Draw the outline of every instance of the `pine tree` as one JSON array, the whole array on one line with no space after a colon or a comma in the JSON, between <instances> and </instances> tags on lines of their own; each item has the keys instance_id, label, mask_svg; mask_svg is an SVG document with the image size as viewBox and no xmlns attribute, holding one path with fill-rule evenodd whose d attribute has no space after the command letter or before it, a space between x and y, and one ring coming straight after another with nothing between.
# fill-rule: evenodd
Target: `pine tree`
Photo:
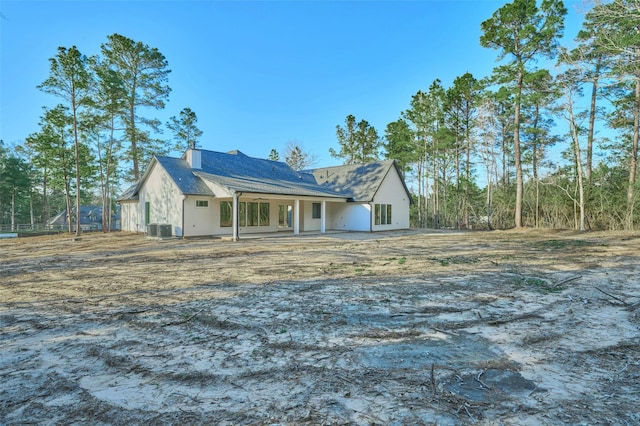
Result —
<instances>
[{"instance_id":1,"label":"pine tree","mask_svg":"<svg viewBox=\"0 0 640 426\"><path fill-rule=\"evenodd\" d=\"M81 234L80 220L81 206L81 171L80 112L91 103L90 93L94 83L93 76L90 71L88 58L80 53L74 45L70 48L59 47L57 56L50 59L50 76L38 87L45 92L56 95L66 101L70 111L75 155L75 169L76 209L76 236Z\"/></svg>"},{"instance_id":2,"label":"pine tree","mask_svg":"<svg viewBox=\"0 0 640 426\"><path fill-rule=\"evenodd\" d=\"M146 118L140 115L140 109L144 107L159 109L163 109L171 89L166 84L169 72L167 59L156 49L118 34L109 35L107 43L102 45L102 52L106 64L116 72L125 89L126 112L122 118L126 128L125 132L129 147L127 151L128 158L132 161L132 179L137 182L140 178L140 162L144 162L158 150L162 148L155 145L157 141L152 138L148 129L158 132L160 125L159 120Z\"/></svg>"},{"instance_id":3,"label":"pine tree","mask_svg":"<svg viewBox=\"0 0 640 426\"><path fill-rule=\"evenodd\" d=\"M172 116L169 122L166 123L167 127L174 133L175 149L182 151L189 148L194 149L198 146L198 139L203 133L196 125L198 120L195 112L187 107L182 110L179 114L179 118Z\"/></svg>"},{"instance_id":4,"label":"pine tree","mask_svg":"<svg viewBox=\"0 0 640 426\"><path fill-rule=\"evenodd\" d=\"M482 33L480 40L481 46L499 50L498 60L508 59L507 63L494 69L494 80L511 89L514 96L514 153L516 178L515 227L523 227L523 173L520 135L521 129L521 109L525 78L540 57L553 58L556 52L558 41L564 28L564 17L566 10L561 0L543 0L539 8L534 0L515 0L497 10L492 17L481 24Z\"/></svg>"}]
</instances>

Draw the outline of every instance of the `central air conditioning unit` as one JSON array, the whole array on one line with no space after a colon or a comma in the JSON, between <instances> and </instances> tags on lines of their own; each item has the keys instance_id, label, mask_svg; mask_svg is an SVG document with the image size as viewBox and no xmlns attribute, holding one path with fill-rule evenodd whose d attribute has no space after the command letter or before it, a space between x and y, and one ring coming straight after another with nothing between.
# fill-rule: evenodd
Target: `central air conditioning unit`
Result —
<instances>
[{"instance_id":1,"label":"central air conditioning unit","mask_svg":"<svg viewBox=\"0 0 640 426\"><path fill-rule=\"evenodd\" d=\"M172 236L172 228L171 224L158 224L158 232L157 236L160 238L171 238Z\"/></svg>"},{"instance_id":2,"label":"central air conditioning unit","mask_svg":"<svg viewBox=\"0 0 640 426\"><path fill-rule=\"evenodd\" d=\"M147 236L150 237L157 237L158 235L158 224L156 223L151 223L147 224Z\"/></svg>"}]
</instances>

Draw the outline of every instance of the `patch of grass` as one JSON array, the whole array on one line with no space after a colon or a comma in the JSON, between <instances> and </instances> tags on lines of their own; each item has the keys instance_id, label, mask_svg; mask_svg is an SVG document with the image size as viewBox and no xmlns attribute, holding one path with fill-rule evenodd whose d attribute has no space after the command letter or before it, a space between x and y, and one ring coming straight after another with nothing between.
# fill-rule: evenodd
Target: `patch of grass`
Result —
<instances>
[{"instance_id":1,"label":"patch of grass","mask_svg":"<svg viewBox=\"0 0 640 426\"><path fill-rule=\"evenodd\" d=\"M402 265L406 263L406 257L403 257L399 259L398 262L399 265Z\"/></svg>"},{"instance_id":2,"label":"patch of grass","mask_svg":"<svg viewBox=\"0 0 640 426\"><path fill-rule=\"evenodd\" d=\"M595 245L591 242L584 240L565 239L561 240L555 239L539 241L533 244L534 247L544 249L562 249L592 246Z\"/></svg>"},{"instance_id":3,"label":"patch of grass","mask_svg":"<svg viewBox=\"0 0 640 426\"><path fill-rule=\"evenodd\" d=\"M448 256L450 257L436 258L427 258L432 261L439 262L441 266L447 266L451 264L471 264L476 263L480 261L477 257L462 256Z\"/></svg>"},{"instance_id":4,"label":"patch of grass","mask_svg":"<svg viewBox=\"0 0 640 426\"><path fill-rule=\"evenodd\" d=\"M334 270L343 269L347 267L347 264L341 263L336 263L330 262L329 264L329 268Z\"/></svg>"},{"instance_id":5,"label":"patch of grass","mask_svg":"<svg viewBox=\"0 0 640 426\"><path fill-rule=\"evenodd\" d=\"M375 275L375 272L372 271L368 268L371 268L371 265L362 263L364 264L355 264L354 271L357 275Z\"/></svg>"}]
</instances>

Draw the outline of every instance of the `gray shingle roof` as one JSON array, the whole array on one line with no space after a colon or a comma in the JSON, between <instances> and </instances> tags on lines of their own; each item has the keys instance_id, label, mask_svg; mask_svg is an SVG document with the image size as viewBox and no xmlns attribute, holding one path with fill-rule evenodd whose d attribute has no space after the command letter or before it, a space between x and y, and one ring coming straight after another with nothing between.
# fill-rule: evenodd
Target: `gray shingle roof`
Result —
<instances>
[{"instance_id":1,"label":"gray shingle roof","mask_svg":"<svg viewBox=\"0 0 640 426\"><path fill-rule=\"evenodd\" d=\"M361 164L355 164L314 169L308 171L314 176L317 183L328 189L345 195L357 202L368 202L372 201L383 180L391 168L394 167L394 160L386 160L376 162Z\"/></svg>"},{"instance_id":2,"label":"gray shingle roof","mask_svg":"<svg viewBox=\"0 0 640 426\"><path fill-rule=\"evenodd\" d=\"M201 169L192 169L187 161L183 158L163 157L159 156L154 158L167 172L184 195L214 195L206 184L205 180L213 182L234 191L253 193L344 198L349 198L344 193L335 191L327 186L318 184L312 174L294 171L286 163L250 157L238 151L232 151L228 153L201 150ZM118 201L136 200L141 186L148 176L151 166L139 182L120 196Z\"/></svg>"},{"instance_id":3,"label":"gray shingle roof","mask_svg":"<svg viewBox=\"0 0 640 426\"><path fill-rule=\"evenodd\" d=\"M80 223L83 224L100 223L102 219L102 206L98 206L82 205L80 208ZM59 213L48 221L48 225L65 225L67 222L67 210L65 209ZM114 220L120 220L120 207L117 205L115 212L111 215ZM76 210L75 206L72 210L73 221L75 221L75 214Z\"/></svg>"},{"instance_id":4,"label":"gray shingle roof","mask_svg":"<svg viewBox=\"0 0 640 426\"><path fill-rule=\"evenodd\" d=\"M126 189L116 200L117 202L138 200L138 183L135 183Z\"/></svg>"},{"instance_id":5,"label":"gray shingle roof","mask_svg":"<svg viewBox=\"0 0 640 426\"><path fill-rule=\"evenodd\" d=\"M332 197L344 198L343 196L318 185L313 177L306 173L299 173L290 168L286 163L250 157L239 151L232 151L228 153L223 153L211 151L201 151L202 160L202 171L194 170L194 175L236 191L269 194Z\"/></svg>"},{"instance_id":6,"label":"gray shingle roof","mask_svg":"<svg viewBox=\"0 0 640 426\"><path fill-rule=\"evenodd\" d=\"M188 195L213 195L211 191L203 181L193 174L193 170L184 159L162 156L156 156L153 159L141 179L126 190L118 197L117 202L137 200L139 191L142 185L146 180L155 161L161 165L167 172L183 194Z\"/></svg>"},{"instance_id":7,"label":"gray shingle roof","mask_svg":"<svg viewBox=\"0 0 640 426\"><path fill-rule=\"evenodd\" d=\"M208 173L195 171L194 173L201 178L218 184L224 187L240 192L267 194L290 195L339 198L345 198L345 196L323 187L314 182L310 182L306 177L300 176L300 180L295 182L271 178L233 177L226 177Z\"/></svg>"},{"instance_id":8,"label":"gray shingle roof","mask_svg":"<svg viewBox=\"0 0 640 426\"><path fill-rule=\"evenodd\" d=\"M211 191L203 181L193 173L194 171L186 160L172 157L156 157L157 160L172 178L182 193L186 195L205 195L210 196L214 194Z\"/></svg>"}]
</instances>

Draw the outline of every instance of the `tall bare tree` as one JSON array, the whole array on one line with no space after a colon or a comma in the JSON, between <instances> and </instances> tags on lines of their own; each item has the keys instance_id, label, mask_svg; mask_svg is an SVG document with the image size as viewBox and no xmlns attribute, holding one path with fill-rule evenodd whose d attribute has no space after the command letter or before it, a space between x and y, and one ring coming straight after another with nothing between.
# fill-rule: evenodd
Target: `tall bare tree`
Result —
<instances>
[{"instance_id":1,"label":"tall bare tree","mask_svg":"<svg viewBox=\"0 0 640 426\"><path fill-rule=\"evenodd\" d=\"M286 163L294 170L298 171L306 169L313 165L316 160L315 156L305 151L300 142L293 140L287 143L283 153Z\"/></svg>"}]
</instances>

